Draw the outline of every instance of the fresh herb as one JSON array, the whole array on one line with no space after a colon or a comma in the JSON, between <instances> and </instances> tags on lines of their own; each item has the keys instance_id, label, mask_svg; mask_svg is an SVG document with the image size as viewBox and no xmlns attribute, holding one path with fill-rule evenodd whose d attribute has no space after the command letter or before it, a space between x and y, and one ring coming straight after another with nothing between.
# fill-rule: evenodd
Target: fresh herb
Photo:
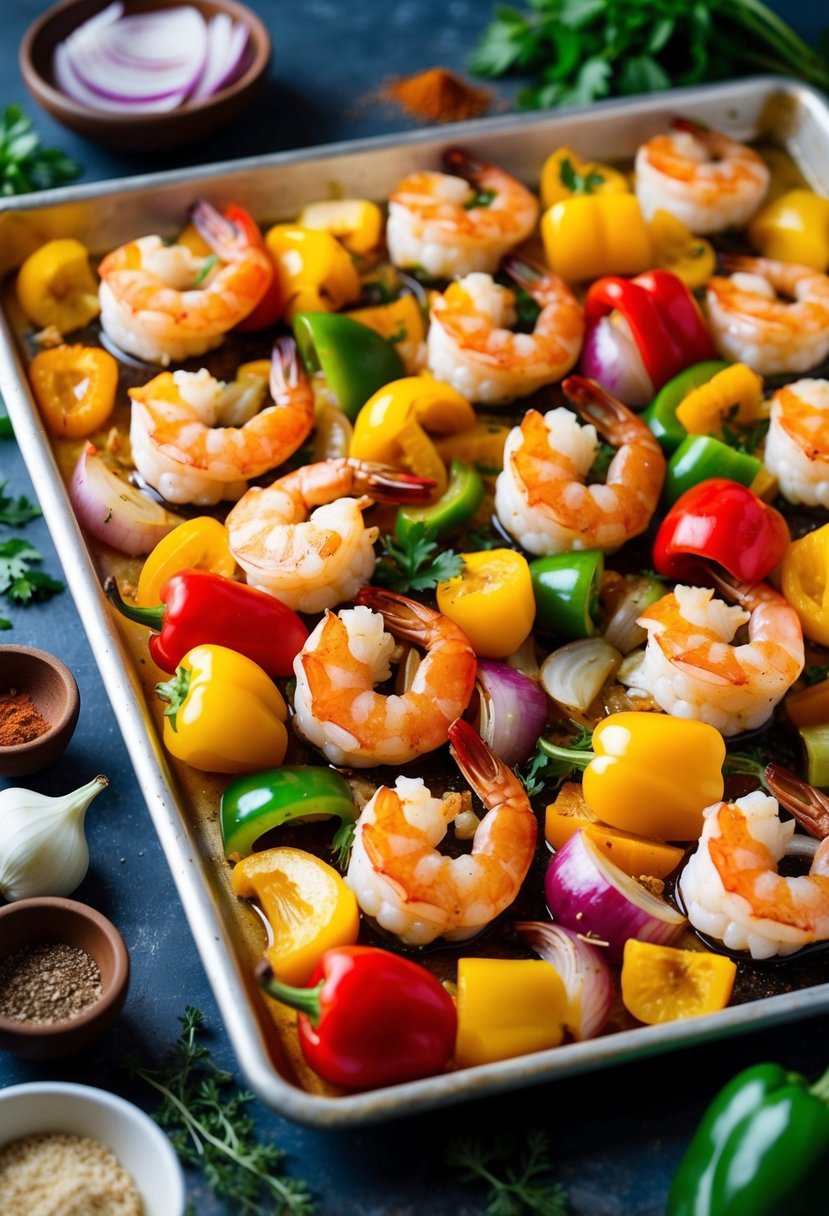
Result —
<instances>
[{"instance_id":1,"label":"fresh herb","mask_svg":"<svg viewBox=\"0 0 829 1216\"><path fill-rule=\"evenodd\" d=\"M383 536L381 558L375 570L374 582L400 593L432 589L439 583L460 574L463 568L462 558L452 550L438 551L438 543L434 540L422 521L414 524L407 536L399 543L392 535Z\"/></svg>"},{"instance_id":2,"label":"fresh herb","mask_svg":"<svg viewBox=\"0 0 829 1216\"><path fill-rule=\"evenodd\" d=\"M756 778L763 789L769 792L765 779L765 770L767 761L763 756L763 749L759 746L754 746L740 752L728 752L723 765L723 772L730 775L735 774L749 775Z\"/></svg>"},{"instance_id":3,"label":"fresh herb","mask_svg":"<svg viewBox=\"0 0 829 1216\"><path fill-rule=\"evenodd\" d=\"M567 741L566 748L573 751L574 757L572 762L560 755L551 755L544 749L551 745L542 737L537 740L535 755L522 766L516 766L515 771L524 786L527 795L531 798L548 788L555 789L578 767L583 767L583 764L577 764L577 754L589 750L592 743L592 731L576 723L572 723L576 733Z\"/></svg>"},{"instance_id":4,"label":"fresh herb","mask_svg":"<svg viewBox=\"0 0 829 1216\"><path fill-rule=\"evenodd\" d=\"M14 433L11 421L7 414L0 414L0 440L14 440Z\"/></svg>"},{"instance_id":5,"label":"fresh herb","mask_svg":"<svg viewBox=\"0 0 829 1216\"><path fill-rule=\"evenodd\" d=\"M206 280L219 261L218 255L213 253L205 257L205 258L192 284L193 288L200 287Z\"/></svg>"},{"instance_id":6,"label":"fresh herb","mask_svg":"<svg viewBox=\"0 0 829 1216\"><path fill-rule=\"evenodd\" d=\"M469 210L489 207L496 198L496 191L490 188L481 188L476 190L472 197L463 204L464 209Z\"/></svg>"},{"instance_id":7,"label":"fresh herb","mask_svg":"<svg viewBox=\"0 0 829 1216\"><path fill-rule=\"evenodd\" d=\"M514 328L516 332L530 333L534 331L542 308L524 288L513 288L515 299L516 321Z\"/></svg>"},{"instance_id":8,"label":"fresh herb","mask_svg":"<svg viewBox=\"0 0 829 1216\"><path fill-rule=\"evenodd\" d=\"M42 561L43 555L27 541L20 538L13 538L0 544L0 595L5 595L10 603L21 605L49 599L55 594L64 590L64 584L41 571L31 569L31 564ZM0 628L6 629L11 626L6 621Z\"/></svg>"},{"instance_id":9,"label":"fresh herb","mask_svg":"<svg viewBox=\"0 0 829 1216\"><path fill-rule=\"evenodd\" d=\"M80 167L60 150L42 148L39 135L32 129L32 121L18 104L10 104L5 110L0 120L0 195L6 197L54 187L77 178L81 171Z\"/></svg>"},{"instance_id":10,"label":"fresh herb","mask_svg":"<svg viewBox=\"0 0 829 1216\"><path fill-rule=\"evenodd\" d=\"M230 1198L237 1215L265 1216L266 1210L274 1216L313 1216L317 1207L305 1182L285 1176L282 1169L285 1154L272 1143L261 1143L256 1137L254 1122L246 1108L255 1096L238 1088L232 1075L216 1067L208 1048L196 1040L204 1025L204 1014L190 1005L179 1019L183 1029L160 1070L145 1069L136 1059L127 1062L130 1073L142 1079L164 1098L153 1118L166 1130L179 1156L187 1164L201 1169L216 1196Z\"/></svg>"},{"instance_id":11,"label":"fresh herb","mask_svg":"<svg viewBox=\"0 0 829 1216\"><path fill-rule=\"evenodd\" d=\"M588 476L589 480L596 481L601 481L605 479L611 463L616 454L616 448L603 440L599 440L594 460L589 470Z\"/></svg>"},{"instance_id":12,"label":"fresh herb","mask_svg":"<svg viewBox=\"0 0 829 1216\"><path fill-rule=\"evenodd\" d=\"M829 664L822 664L820 665L811 665L806 667L802 673L808 687L822 682L829 677Z\"/></svg>"},{"instance_id":13,"label":"fresh herb","mask_svg":"<svg viewBox=\"0 0 829 1216\"><path fill-rule=\"evenodd\" d=\"M337 830L332 840L332 852L335 865L342 871L347 870L356 830L356 824L351 822L343 822Z\"/></svg>"},{"instance_id":14,"label":"fresh herb","mask_svg":"<svg viewBox=\"0 0 829 1216\"><path fill-rule=\"evenodd\" d=\"M729 446L738 451L753 456L760 443L764 441L771 421L767 418L758 420L748 425L742 426L734 426L730 425L739 411L739 403L732 408L723 420L722 427L722 440Z\"/></svg>"},{"instance_id":15,"label":"fresh herb","mask_svg":"<svg viewBox=\"0 0 829 1216\"><path fill-rule=\"evenodd\" d=\"M564 157L560 164L560 179L563 186L572 194L592 194L598 191L605 182L604 175L594 170L584 174L579 173L575 168L569 158Z\"/></svg>"},{"instance_id":16,"label":"fresh herb","mask_svg":"<svg viewBox=\"0 0 829 1216\"><path fill-rule=\"evenodd\" d=\"M584 105L602 97L643 93L765 71L797 77L825 90L829 85L829 63L820 50L811 47L780 17L759 0L601 0L528 0L528 10L499 6L469 62L472 72L496 78L511 72L533 75L533 84L517 94L520 108Z\"/></svg>"},{"instance_id":17,"label":"fresh herb","mask_svg":"<svg viewBox=\"0 0 829 1216\"><path fill-rule=\"evenodd\" d=\"M568 1206L566 1194L561 1184L549 1181L552 1168L547 1137L539 1129L532 1129L517 1153L514 1146L501 1138L489 1145L466 1138L451 1142L445 1152L446 1164L459 1170L463 1181L484 1183L488 1189L487 1216L567 1216ZM508 1163L511 1156L517 1156L517 1165Z\"/></svg>"},{"instance_id":18,"label":"fresh herb","mask_svg":"<svg viewBox=\"0 0 829 1216\"><path fill-rule=\"evenodd\" d=\"M24 495L19 496L16 501L4 493L6 487L8 483L6 479L0 479L0 524L17 527L24 525L42 514L41 510L38 505L32 502Z\"/></svg>"},{"instance_id":19,"label":"fresh herb","mask_svg":"<svg viewBox=\"0 0 829 1216\"><path fill-rule=\"evenodd\" d=\"M467 531L465 539L465 546L471 551L491 550L503 546L503 540L489 525ZM487 468L476 464L476 468L484 475L490 472Z\"/></svg>"}]
</instances>

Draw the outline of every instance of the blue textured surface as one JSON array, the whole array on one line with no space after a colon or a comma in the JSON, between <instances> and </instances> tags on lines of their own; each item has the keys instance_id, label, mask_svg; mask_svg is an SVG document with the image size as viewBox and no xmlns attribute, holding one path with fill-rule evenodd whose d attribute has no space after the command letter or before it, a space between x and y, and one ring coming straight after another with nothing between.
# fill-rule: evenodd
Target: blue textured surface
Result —
<instances>
[{"instance_id":1,"label":"blue textured surface","mask_svg":"<svg viewBox=\"0 0 829 1216\"><path fill-rule=\"evenodd\" d=\"M292 1125L259 1105L260 1129L287 1151L289 1170L310 1180L323 1216L471 1216L484 1210L480 1192L459 1184L441 1165L443 1145L455 1135L546 1129L574 1214L581 1216L660 1216L671 1176L704 1107L719 1086L739 1068L768 1057L815 1077L827 1065L825 1018L622 1067L374 1129L352 1132L319 1132ZM15 628L1 640L42 646L60 656L76 674L83 702L78 730L61 764L25 783L48 793L64 792L104 770L112 784L92 805L87 823L93 865L76 895L110 916L124 933L132 960L132 986L122 1020L93 1052L70 1062L37 1066L0 1053L0 1086L28 1080L63 1079L102 1085L152 1108L151 1094L130 1082L118 1066L127 1050L137 1048L149 1064L157 1061L178 1033L177 1017L188 1002L207 1014L211 1046L222 1065L235 1067L203 970L73 603L66 593L50 603L12 612ZM25 27L45 6L34 0L4 0L0 53L1 105L17 99L33 114L46 145L61 145L85 167L85 181L182 164L193 164L406 128L413 124L395 108L366 101L386 75L403 75L439 63L462 71L466 53L489 18L490 5L472 0L319 0L254 0L253 5L273 31L274 57L262 103L233 126L183 153L129 158L96 147L57 126L33 105L19 76L15 52ZM823 21L821 0L775 6L812 40ZM17 493L33 493L22 459L12 443L0 445L0 473ZM58 559L41 520L27 527L26 535L45 552L45 568L58 574ZM235 1212L204 1192L195 1176L189 1180L199 1216ZM503 98L512 97L513 86L500 87Z\"/></svg>"}]
</instances>

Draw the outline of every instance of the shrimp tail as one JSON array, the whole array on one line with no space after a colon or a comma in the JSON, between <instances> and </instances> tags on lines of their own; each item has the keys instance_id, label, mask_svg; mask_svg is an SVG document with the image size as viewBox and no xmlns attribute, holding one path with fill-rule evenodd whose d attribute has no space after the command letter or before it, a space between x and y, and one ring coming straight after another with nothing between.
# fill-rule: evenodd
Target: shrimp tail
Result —
<instances>
[{"instance_id":1,"label":"shrimp tail","mask_svg":"<svg viewBox=\"0 0 829 1216\"><path fill-rule=\"evenodd\" d=\"M203 240L224 260L229 260L229 250L239 242L241 235L236 228L217 211L210 203L203 199L198 199L190 206L189 215L192 223Z\"/></svg>"},{"instance_id":2,"label":"shrimp tail","mask_svg":"<svg viewBox=\"0 0 829 1216\"><path fill-rule=\"evenodd\" d=\"M348 458L349 462L354 470L356 479L361 489L376 502L396 504L424 504L430 502L436 483L433 479L403 472L391 466Z\"/></svg>"},{"instance_id":3,"label":"shrimp tail","mask_svg":"<svg viewBox=\"0 0 829 1216\"><path fill-rule=\"evenodd\" d=\"M434 610L420 603L388 589L368 585L361 588L354 598L355 604L367 607L383 616L386 627L396 638L425 645L440 615Z\"/></svg>"},{"instance_id":4,"label":"shrimp tail","mask_svg":"<svg viewBox=\"0 0 829 1216\"><path fill-rule=\"evenodd\" d=\"M443 164L447 171L466 180L474 182L489 166L487 162L474 158L465 150L455 147L450 147L443 152Z\"/></svg>"},{"instance_id":5,"label":"shrimp tail","mask_svg":"<svg viewBox=\"0 0 829 1216\"><path fill-rule=\"evenodd\" d=\"M515 253L510 253L503 258L501 268L518 286L532 295L535 288L542 279L550 277L550 272L538 263Z\"/></svg>"},{"instance_id":6,"label":"shrimp tail","mask_svg":"<svg viewBox=\"0 0 829 1216\"><path fill-rule=\"evenodd\" d=\"M487 805L487 796L507 790L517 780L511 770L491 750L471 724L463 719L456 719L448 728L450 751L463 775ZM499 795L497 802L503 800Z\"/></svg>"},{"instance_id":7,"label":"shrimp tail","mask_svg":"<svg viewBox=\"0 0 829 1216\"><path fill-rule=\"evenodd\" d=\"M608 393L596 382L580 375L574 375L566 378L562 383L562 389L567 399L582 419L593 424L606 439L618 424L628 423L635 417L629 409Z\"/></svg>"},{"instance_id":8,"label":"shrimp tail","mask_svg":"<svg viewBox=\"0 0 829 1216\"><path fill-rule=\"evenodd\" d=\"M728 253L720 253L717 259L717 265L719 269L727 273L734 273L763 274L769 270L772 264L769 259L760 258Z\"/></svg>"},{"instance_id":9,"label":"shrimp tail","mask_svg":"<svg viewBox=\"0 0 829 1216\"><path fill-rule=\"evenodd\" d=\"M270 391L274 401L278 402L299 385L305 377L305 372L299 360L296 342L292 336L283 336L275 340L272 350L270 376Z\"/></svg>"},{"instance_id":10,"label":"shrimp tail","mask_svg":"<svg viewBox=\"0 0 829 1216\"><path fill-rule=\"evenodd\" d=\"M766 766L764 776L767 786L779 803L792 813L799 823L814 837L821 839L829 838L829 797L821 791L810 785L794 773L783 766L775 763Z\"/></svg>"},{"instance_id":11,"label":"shrimp tail","mask_svg":"<svg viewBox=\"0 0 829 1216\"><path fill-rule=\"evenodd\" d=\"M703 124L697 121L681 116L674 116L670 122L670 128L675 131L684 132L693 135L704 142L707 135L711 134L708 128Z\"/></svg>"}]
</instances>

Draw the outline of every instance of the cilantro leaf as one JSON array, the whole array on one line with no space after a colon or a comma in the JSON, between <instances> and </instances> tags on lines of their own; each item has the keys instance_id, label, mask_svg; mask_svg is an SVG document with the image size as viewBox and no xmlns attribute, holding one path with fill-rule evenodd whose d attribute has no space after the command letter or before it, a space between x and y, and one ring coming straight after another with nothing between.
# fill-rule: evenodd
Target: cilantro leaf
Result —
<instances>
[{"instance_id":1,"label":"cilantro leaf","mask_svg":"<svg viewBox=\"0 0 829 1216\"><path fill-rule=\"evenodd\" d=\"M33 130L32 121L18 104L8 105L0 118L0 196L9 196L54 187L77 178L81 172L80 167L60 150L42 148L39 135Z\"/></svg>"},{"instance_id":2,"label":"cilantro leaf","mask_svg":"<svg viewBox=\"0 0 829 1216\"><path fill-rule=\"evenodd\" d=\"M423 522L415 523L407 536L401 541L390 535L383 537L381 558L374 571L374 581L399 593L428 590L461 573L463 566L462 558L452 550L438 551L438 543L431 536Z\"/></svg>"},{"instance_id":3,"label":"cilantro leaf","mask_svg":"<svg viewBox=\"0 0 829 1216\"><path fill-rule=\"evenodd\" d=\"M37 504L33 503L25 496L20 495L15 502L13 497L6 495L4 491L8 483L6 479L0 479L0 524L12 526L21 526L40 516L42 512Z\"/></svg>"},{"instance_id":4,"label":"cilantro leaf","mask_svg":"<svg viewBox=\"0 0 829 1216\"><path fill-rule=\"evenodd\" d=\"M64 584L41 571L31 569L32 564L42 561L43 554L23 538L13 538L0 544L0 594L4 594L9 602L22 605L45 600L64 589ZM10 628L7 623L0 628Z\"/></svg>"}]
</instances>

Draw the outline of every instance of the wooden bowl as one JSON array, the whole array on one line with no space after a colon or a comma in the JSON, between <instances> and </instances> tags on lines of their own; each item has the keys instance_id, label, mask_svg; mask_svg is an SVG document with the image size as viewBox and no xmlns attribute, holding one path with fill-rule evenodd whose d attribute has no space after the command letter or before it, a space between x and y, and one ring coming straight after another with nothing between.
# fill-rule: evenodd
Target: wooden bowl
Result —
<instances>
[{"instance_id":1,"label":"wooden bowl","mask_svg":"<svg viewBox=\"0 0 829 1216\"><path fill-rule=\"evenodd\" d=\"M62 661L47 652L31 647L0 644L0 695L15 690L28 693L36 709L50 726L49 730L28 742L11 745L0 745L0 776L18 777L40 770L62 755L72 736L79 716L80 696L74 676Z\"/></svg>"},{"instance_id":2,"label":"wooden bowl","mask_svg":"<svg viewBox=\"0 0 829 1216\"><path fill-rule=\"evenodd\" d=\"M95 909L81 902L55 897L42 897L17 901L0 908L0 964L21 947L42 944L66 944L82 948L97 963L101 976L102 995L92 1006L73 1019L40 1024L0 1016L0 1048L27 1059L44 1060L77 1054L95 1042L118 1018L126 997L130 970L128 953L122 937L115 925Z\"/></svg>"},{"instance_id":3,"label":"wooden bowl","mask_svg":"<svg viewBox=\"0 0 829 1216\"><path fill-rule=\"evenodd\" d=\"M253 99L262 82L270 59L271 45L268 30L256 14L236 0L124 0L125 14L182 6L184 2L196 8L207 18L221 12L248 25L250 55L247 68L237 79L210 97L198 102L186 103L170 112L127 114L94 110L68 97L55 83L52 64L55 47L88 19L107 7L108 0L62 0L35 20L24 35L19 51L19 64L26 85L37 102L59 122L91 140L113 147L124 153L168 148L204 138L242 113Z\"/></svg>"}]
</instances>

